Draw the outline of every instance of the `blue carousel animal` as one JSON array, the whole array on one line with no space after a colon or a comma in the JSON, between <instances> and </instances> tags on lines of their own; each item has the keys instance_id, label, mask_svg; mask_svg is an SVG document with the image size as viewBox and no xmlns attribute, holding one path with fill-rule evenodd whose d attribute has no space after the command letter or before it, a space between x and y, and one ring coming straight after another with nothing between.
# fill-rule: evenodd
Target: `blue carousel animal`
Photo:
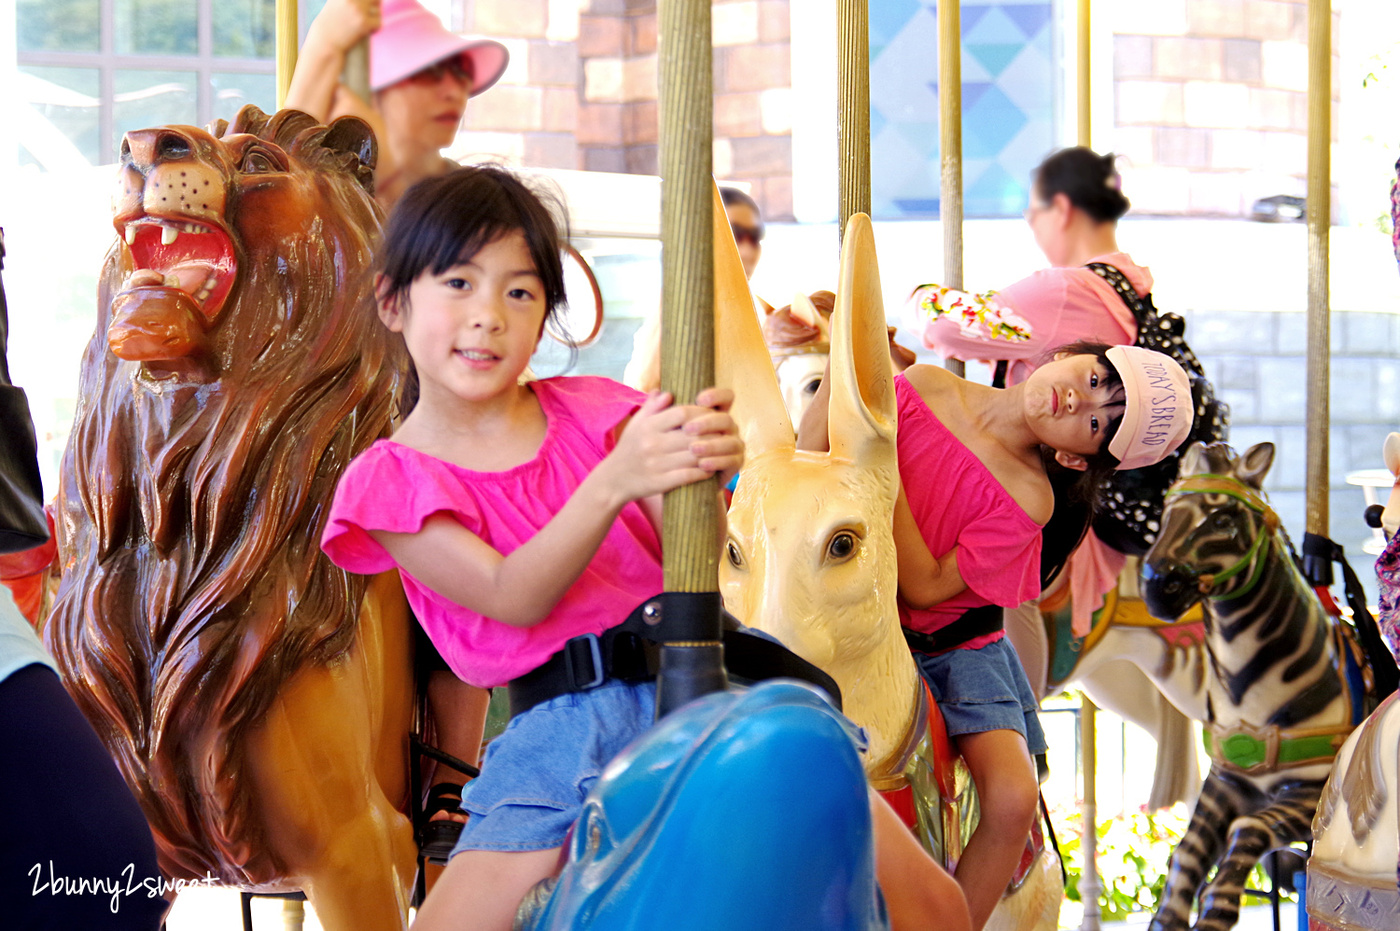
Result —
<instances>
[{"instance_id":1,"label":"blue carousel animal","mask_svg":"<svg viewBox=\"0 0 1400 931\"><path fill-rule=\"evenodd\" d=\"M657 927L662 915L668 928L743 931L885 931L889 925L875 880L870 809L854 726L833 709L817 689L788 680L775 680L742 692L716 692L667 716L608 766L589 798L566 846L568 862L552 890L540 890L540 910L522 909L521 931L643 931Z\"/></svg>"},{"instance_id":2,"label":"blue carousel animal","mask_svg":"<svg viewBox=\"0 0 1400 931\"><path fill-rule=\"evenodd\" d=\"M1338 748L1374 704L1370 676L1351 628L1331 618L1293 561L1284 531L1260 488L1274 457L1273 444L1259 443L1238 457L1226 444L1194 445L1182 458L1181 479L1170 489L1159 539L1143 560L1142 594L1151 612L1160 617L1177 617L1198 601L1203 604L1209 664L1205 740L1213 762L1186 834L1173 855L1167 883L1150 931L1225 931L1236 923L1245 878L1262 854L1310 838L1310 824ZM1198 914L1194 925L1189 921L1193 904Z\"/></svg>"}]
</instances>

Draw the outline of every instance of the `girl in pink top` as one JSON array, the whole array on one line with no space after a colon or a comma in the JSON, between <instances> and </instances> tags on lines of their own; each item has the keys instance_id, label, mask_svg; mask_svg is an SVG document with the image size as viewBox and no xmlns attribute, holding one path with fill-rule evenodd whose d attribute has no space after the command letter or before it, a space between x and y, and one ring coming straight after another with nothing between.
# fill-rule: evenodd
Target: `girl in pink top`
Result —
<instances>
[{"instance_id":1,"label":"girl in pink top","mask_svg":"<svg viewBox=\"0 0 1400 931\"><path fill-rule=\"evenodd\" d=\"M395 433L356 458L341 480L321 544L333 561L354 572L399 568L411 606L454 672L476 686L498 686L537 668L577 635L602 633L662 589L658 535L659 496L668 489L738 469L743 450L728 412L729 391L702 391L695 405L674 405L666 394L646 397L602 378L562 378L521 382L547 320L564 302L559 233L548 209L519 179L500 169L475 166L427 180L405 194L386 227L377 289L381 321L403 336L417 381L417 402ZM555 870L562 839L606 761L652 722L655 686L609 679L590 691L564 694L519 713L488 751L481 773L462 793L468 820L447 870L419 914L419 926L507 929L526 890Z\"/></svg>"},{"instance_id":2,"label":"girl in pink top","mask_svg":"<svg viewBox=\"0 0 1400 931\"><path fill-rule=\"evenodd\" d=\"M972 775L982 804L981 818L957 868L976 930L985 923L1017 865L1037 807L1038 781L1031 755L1046 749L1029 683L990 606L1012 607L1039 595L1040 532L1055 506L1041 451L1048 447L1062 467L1086 472L1085 482L1097 484L1097 475L1115 468L1137 468L1156 461L1178 446L1188 433L1194 412L1187 375L1170 357L1141 348L1081 343L1067 346L1018 385L1002 390L966 381L937 366L913 366L897 378L899 457L903 490L895 518L902 623L917 660Z\"/></svg>"},{"instance_id":3,"label":"girl in pink top","mask_svg":"<svg viewBox=\"0 0 1400 931\"><path fill-rule=\"evenodd\" d=\"M963 314L943 314L920 322L924 344L946 358L1006 365L1004 385L1019 384L1055 348L1081 339L1111 345L1133 345L1138 327L1132 313L1110 283L1084 266L1101 262L1119 269L1140 298L1154 287L1151 272L1118 248L1116 222L1130 209L1112 154L1101 156L1086 147L1070 147L1051 154L1034 171L1030 202L1025 215L1037 243L1052 266L981 298L967 295L964 304L985 300L993 317L1006 310L1024 326L1019 334L966 324ZM1103 604L1103 595L1115 586L1125 562L1124 555L1102 543L1090 529L1067 563L1074 631L1082 636L1088 633L1093 612ZM1029 624L1013 628L1013 639L1038 692L1044 689L1047 647L1035 606L1022 614ZM951 300L945 295L938 300L945 307Z\"/></svg>"},{"instance_id":4,"label":"girl in pink top","mask_svg":"<svg viewBox=\"0 0 1400 931\"><path fill-rule=\"evenodd\" d=\"M336 564L363 574L398 567L410 604L452 671L477 687L536 681L538 669L558 666L561 649L620 625L634 609L663 589L658 528L661 492L717 474L730 476L743 459L725 389L702 391L693 406L672 405L667 394L645 396L604 378L580 377L521 382L546 320L564 301L559 235L549 211L518 179L501 169L474 166L423 182L406 193L388 222L377 289L382 322L404 337L418 385L417 402L392 438L377 442L349 465L338 487L321 545ZM562 842L604 766L653 722L655 684L607 678L519 710L488 749L480 774L463 792L462 806L470 816L445 871L417 915L417 931L509 929L525 892L558 869ZM888 804L872 793L877 873L895 931L925 926L928 914L940 914L948 931L969 931L959 887L922 849Z\"/></svg>"}]
</instances>

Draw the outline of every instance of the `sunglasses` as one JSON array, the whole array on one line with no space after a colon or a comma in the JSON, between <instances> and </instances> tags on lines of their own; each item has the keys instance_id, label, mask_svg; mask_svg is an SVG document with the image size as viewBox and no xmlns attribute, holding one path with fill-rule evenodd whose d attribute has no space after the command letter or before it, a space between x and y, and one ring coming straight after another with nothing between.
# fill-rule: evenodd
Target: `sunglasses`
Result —
<instances>
[{"instance_id":1,"label":"sunglasses","mask_svg":"<svg viewBox=\"0 0 1400 931\"><path fill-rule=\"evenodd\" d=\"M742 244L747 240L756 246L761 243L765 235L765 229L762 224L752 227L737 223L731 223L731 228L736 244Z\"/></svg>"},{"instance_id":2,"label":"sunglasses","mask_svg":"<svg viewBox=\"0 0 1400 931\"><path fill-rule=\"evenodd\" d=\"M439 84L445 75L451 75L457 82L470 86L473 80L473 75L469 59L464 54L435 63L408 76L406 80L419 85L434 85Z\"/></svg>"}]
</instances>

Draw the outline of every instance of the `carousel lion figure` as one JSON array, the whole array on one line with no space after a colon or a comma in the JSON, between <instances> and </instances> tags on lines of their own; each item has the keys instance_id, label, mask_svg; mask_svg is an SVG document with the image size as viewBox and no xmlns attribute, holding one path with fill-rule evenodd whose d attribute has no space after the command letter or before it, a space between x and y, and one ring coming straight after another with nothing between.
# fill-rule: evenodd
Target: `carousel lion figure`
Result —
<instances>
[{"instance_id":1,"label":"carousel lion figure","mask_svg":"<svg viewBox=\"0 0 1400 931\"><path fill-rule=\"evenodd\" d=\"M335 567L320 553L319 540L336 481L353 456L389 430L402 362L372 310L371 245L382 221L370 191L376 144L367 125L350 117L325 126L298 110L267 115L247 105L229 125L160 127L126 134L112 212L119 237L102 271L97 329L84 357L74 429L63 461L55 509L60 583L43 633L68 688L105 743L147 814L168 877L206 877L254 891L303 890L327 929L403 928L416 853L408 818L408 737L413 715L409 618L396 579L353 576Z\"/></svg>"}]
</instances>

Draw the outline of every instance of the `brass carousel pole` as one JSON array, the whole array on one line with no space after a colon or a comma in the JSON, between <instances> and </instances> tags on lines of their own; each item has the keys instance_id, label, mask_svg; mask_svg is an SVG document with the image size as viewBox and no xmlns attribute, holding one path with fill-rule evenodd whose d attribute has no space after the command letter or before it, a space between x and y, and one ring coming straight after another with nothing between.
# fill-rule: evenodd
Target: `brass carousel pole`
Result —
<instances>
[{"instance_id":1,"label":"brass carousel pole","mask_svg":"<svg viewBox=\"0 0 1400 931\"><path fill-rule=\"evenodd\" d=\"M838 134L839 160L838 176L839 196L838 237L843 236L847 222L854 213L869 213L871 209L870 164L869 0L839 0L837 11Z\"/></svg>"},{"instance_id":2,"label":"brass carousel pole","mask_svg":"<svg viewBox=\"0 0 1400 931\"><path fill-rule=\"evenodd\" d=\"M1084 908L1080 931L1100 931L1099 897L1104 889L1097 865L1097 747L1096 706L1087 694L1081 693L1080 730L1081 769L1083 780L1083 797L1081 809L1081 868L1080 891ZM1077 28L1077 139L1079 146L1092 147L1090 36L1090 0L1079 0Z\"/></svg>"},{"instance_id":3,"label":"brass carousel pole","mask_svg":"<svg viewBox=\"0 0 1400 931\"><path fill-rule=\"evenodd\" d=\"M956 290L963 290L963 186L961 129L960 0L938 3L939 137L941 170L940 219L943 241L943 285ZM959 376L965 375L965 364L960 360L948 358L944 366Z\"/></svg>"},{"instance_id":4,"label":"brass carousel pole","mask_svg":"<svg viewBox=\"0 0 1400 931\"><path fill-rule=\"evenodd\" d=\"M290 87L298 56L299 40L298 0L276 0L275 11L275 29L276 105L279 110L283 107ZM304 925L304 903L302 899L288 898L283 900L282 914L284 931L301 931ZM244 909L248 908L248 900L244 898Z\"/></svg>"},{"instance_id":5,"label":"brass carousel pole","mask_svg":"<svg viewBox=\"0 0 1400 931\"><path fill-rule=\"evenodd\" d=\"M1306 520L1307 537L1304 542L1304 570L1313 585L1331 584L1331 554L1310 552L1312 537L1327 538L1329 530L1329 410L1330 340L1329 299L1331 87L1331 0L1309 0L1308 162L1306 209L1308 256Z\"/></svg>"},{"instance_id":6,"label":"brass carousel pole","mask_svg":"<svg viewBox=\"0 0 1400 931\"><path fill-rule=\"evenodd\" d=\"M298 0L276 0L275 13L275 47L277 90L276 104L278 109L282 108L290 86L297 59L299 42Z\"/></svg>"},{"instance_id":7,"label":"brass carousel pole","mask_svg":"<svg viewBox=\"0 0 1400 931\"><path fill-rule=\"evenodd\" d=\"M709 0L661 0L658 23L659 157L662 181L662 387L680 402L691 403L699 391L714 383L714 334L711 10ZM699 695L724 688L717 571L718 485L714 478L669 492L664 497L663 536L664 584L668 595L663 607L669 631L681 627L685 634L663 646L657 701L658 717Z\"/></svg>"}]
</instances>

